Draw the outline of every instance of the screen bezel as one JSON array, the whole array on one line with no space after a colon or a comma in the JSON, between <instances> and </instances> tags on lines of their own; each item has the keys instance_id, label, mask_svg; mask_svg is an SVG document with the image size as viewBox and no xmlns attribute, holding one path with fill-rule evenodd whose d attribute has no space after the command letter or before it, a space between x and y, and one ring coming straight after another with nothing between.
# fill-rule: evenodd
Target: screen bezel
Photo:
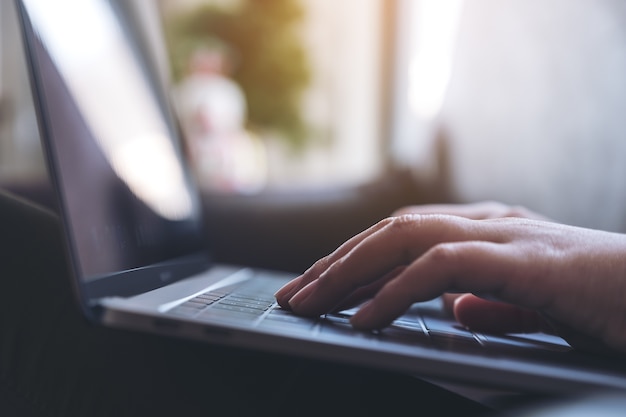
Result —
<instances>
[{"instance_id":1,"label":"screen bezel","mask_svg":"<svg viewBox=\"0 0 626 417\"><path fill-rule=\"evenodd\" d=\"M98 320L98 302L101 298L118 296L125 297L145 292L185 278L210 267L212 260L203 222L199 223L204 239L197 249L186 255L139 267L105 274L94 280L87 280L81 275L75 255L76 243L73 239L64 189L59 176L59 161L54 144L54 136L51 126L50 115L46 103L44 80L42 76L38 48L42 48L26 7L21 0L15 0L22 33L26 61L41 141L51 182L54 189L65 238L67 259L71 268L73 286L77 300L87 317L92 320ZM155 71L151 69L149 57L139 44L136 31L128 27L128 22L120 20L126 35L134 45L134 49L149 78L148 83L151 87L168 126L179 146L183 146L180 128L174 115L172 107ZM187 172L192 183L193 177ZM199 194L197 188L193 190ZM188 166L183 167L189 171Z\"/></svg>"}]
</instances>

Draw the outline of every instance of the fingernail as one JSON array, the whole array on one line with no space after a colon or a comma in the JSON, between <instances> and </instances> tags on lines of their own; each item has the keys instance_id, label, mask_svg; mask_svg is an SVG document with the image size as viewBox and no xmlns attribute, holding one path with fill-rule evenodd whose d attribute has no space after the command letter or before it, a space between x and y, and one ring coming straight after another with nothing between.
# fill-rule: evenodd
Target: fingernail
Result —
<instances>
[{"instance_id":1,"label":"fingernail","mask_svg":"<svg viewBox=\"0 0 626 417\"><path fill-rule=\"evenodd\" d=\"M300 281L301 276L290 281L279 289L274 295L276 299L280 301L284 298L290 298L291 294L290 293L295 291L297 287L297 285Z\"/></svg>"},{"instance_id":2,"label":"fingernail","mask_svg":"<svg viewBox=\"0 0 626 417\"><path fill-rule=\"evenodd\" d=\"M313 293L317 286L318 281L316 280L310 283L300 290L294 296L289 299L288 303L292 309L301 308L306 299Z\"/></svg>"}]
</instances>

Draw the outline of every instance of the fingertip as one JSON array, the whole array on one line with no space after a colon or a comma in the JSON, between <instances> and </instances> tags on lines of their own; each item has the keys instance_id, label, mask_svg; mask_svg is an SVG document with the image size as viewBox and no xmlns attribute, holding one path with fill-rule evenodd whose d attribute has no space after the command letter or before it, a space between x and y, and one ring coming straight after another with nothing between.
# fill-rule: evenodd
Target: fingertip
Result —
<instances>
[{"instance_id":1,"label":"fingertip","mask_svg":"<svg viewBox=\"0 0 626 417\"><path fill-rule=\"evenodd\" d=\"M302 315L317 315L322 313L322 311L318 311L319 307L315 300L311 300L312 296L315 292L319 284L319 280L315 280L310 282L301 288L297 288L293 295L289 298L287 302L291 310Z\"/></svg>"},{"instance_id":2,"label":"fingertip","mask_svg":"<svg viewBox=\"0 0 626 417\"><path fill-rule=\"evenodd\" d=\"M354 328L359 329L372 329L371 324L373 313L373 309L371 300L360 307L356 313L350 318L350 323Z\"/></svg>"},{"instance_id":3,"label":"fingertip","mask_svg":"<svg viewBox=\"0 0 626 417\"><path fill-rule=\"evenodd\" d=\"M522 308L508 303L492 301L481 298L471 294L466 294L454 300L453 312L456 319L459 323L473 330L488 333L515 333L517 332L526 333L538 331L542 329L542 324L539 314L535 311Z\"/></svg>"},{"instance_id":4,"label":"fingertip","mask_svg":"<svg viewBox=\"0 0 626 417\"><path fill-rule=\"evenodd\" d=\"M295 278L284 285L278 290L273 294L279 304L283 307L288 306L288 302L291 297L296 293L302 280L302 276L298 276L300 277Z\"/></svg>"},{"instance_id":5,"label":"fingertip","mask_svg":"<svg viewBox=\"0 0 626 417\"><path fill-rule=\"evenodd\" d=\"M399 314L387 311L372 299L361 306L357 312L351 317L350 323L356 330L379 330L389 326Z\"/></svg>"},{"instance_id":6,"label":"fingertip","mask_svg":"<svg viewBox=\"0 0 626 417\"><path fill-rule=\"evenodd\" d=\"M500 333L506 328L506 323L503 327L502 319L498 317L494 317L493 305L471 294L465 294L454 300L452 310L454 316L459 323L464 326L475 331Z\"/></svg>"},{"instance_id":7,"label":"fingertip","mask_svg":"<svg viewBox=\"0 0 626 417\"><path fill-rule=\"evenodd\" d=\"M452 310L455 315L462 314L469 308L470 310L472 307L472 299L477 298L471 294L462 294L450 300L452 303Z\"/></svg>"}]
</instances>

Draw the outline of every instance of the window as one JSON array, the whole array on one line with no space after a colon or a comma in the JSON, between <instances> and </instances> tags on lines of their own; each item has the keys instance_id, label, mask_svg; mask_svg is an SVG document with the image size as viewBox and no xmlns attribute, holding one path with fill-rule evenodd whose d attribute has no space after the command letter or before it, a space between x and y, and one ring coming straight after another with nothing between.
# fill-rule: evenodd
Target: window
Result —
<instances>
[{"instance_id":1,"label":"window","mask_svg":"<svg viewBox=\"0 0 626 417\"><path fill-rule=\"evenodd\" d=\"M269 188L287 189L356 184L366 182L378 176L383 168L385 155L381 148L385 125L385 67L389 64L384 43L385 19L391 3L380 0L270 0L195 1L161 0L165 31L168 41L175 83L174 94L193 162L200 180L205 187L219 191L252 192Z\"/></svg>"},{"instance_id":2,"label":"window","mask_svg":"<svg viewBox=\"0 0 626 417\"><path fill-rule=\"evenodd\" d=\"M391 117L398 106L391 99L392 88L401 92L404 88L392 69L396 63L395 53L405 46L394 43L396 22L396 0L264 0L159 0L163 27L152 27L154 36L160 37L159 30L164 29L170 55L161 57L175 82L172 94L180 112L184 113L183 83L195 58L196 68L220 73L212 87L205 87L215 95L204 104L214 121L193 119L192 112L179 115L185 129L190 152L203 187L226 192L249 193L267 189L302 190L367 183L381 174L389 162L390 123L398 124L398 116ZM46 176L18 30L12 3L1 2L0 7L0 63L0 181L40 179ZM200 139L203 122L205 130L223 130L234 124L238 138L230 143ZM181 30L181 22L200 24L191 17L202 15L202 10L218 31L208 24L198 32ZM153 6L136 1L140 17L145 18ZM276 106L273 94L280 95L289 106ZM239 48L242 44L258 56L247 57ZM299 66L295 70L286 65L295 55ZM264 65L260 69L249 65L256 60ZM199 94L202 88L187 89ZM264 70L280 71L265 75ZM244 13L258 12L252 18ZM228 35L222 40L218 35L224 33ZM276 15L259 16L260 12ZM291 85L280 84L291 79Z\"/></svg>"},{"instance_id":3,"label":"window","mask_svg":"<svg viewBox=\"0 0 626 417\"><path fill-rule=\"evenodd\" d=\"M27 73L22 52L22 43L18 28L13 2L0 2L0 155L0 182L37 180L45 176L45 168L41 152L35 114L33 109Z\"/></svg>"},{"instance_id":4,"label":"window","mask_svg":"<svg viewBox=\"0 0 626 417\"><path fill-rule=\"evenodd\" d=\"M463 0L398 0L396 17L396 41L395 70L393 74L394 108L392 119L393 132L391 146L392 157L396 164L410 168L426 179L434 173L436 168L432 148L439 119L439 113L445 97L453 63L458 26L463 6Z\"/></svg>"}]
</instances>

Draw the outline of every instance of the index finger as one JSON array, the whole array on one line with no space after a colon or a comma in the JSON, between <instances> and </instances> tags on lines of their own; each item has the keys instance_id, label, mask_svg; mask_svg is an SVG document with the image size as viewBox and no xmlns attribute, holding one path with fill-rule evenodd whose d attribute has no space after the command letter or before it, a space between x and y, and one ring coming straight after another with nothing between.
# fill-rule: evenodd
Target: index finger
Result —
<instances>
[{"instance_id":1,"label":"index finger","mask_svg":"<svg viewBox=\"0 0 626 417\"><path fill-rule=\"evenodd\" d=\"M499 296L513 277L510 273L510 248L505 244L481 241L445 243L434 248L407 268L393 281L384 286L373 299L353 316L351 322L356 328L373 329L385 327L405 311L415 302L429 300L451 290Z\"/></svg>"},{"instance_id":2,"label":"index finger","mask_svg":"<svg viewBox=\"0 0 626 417\"><path fill-rule=\"evenodd\" d=\"M290 309L289 301L293 296L308 284L319 277L325 270L337 260L343 257L362 241L385 226L385 220L383 220L351 238L341 245L337 249L327 256L322 258L316 262L300 276L292 280L278 290L275 294L277 302L284 308Z\"/></svg>"},{"instance_id":3,"label":"index finger","mask_svg":"<svg viewBox=\"0 0 626 417\"><path fill-rule=\"evenodd\" d=\"M387 219L381 222L382 226L356 244L347 252L335 258L333 262L327 264L325 269L312 271L307 285L298 291L288 302L294 312L305 315L318 315L326 313L357 289L375 281L397 267L410 264L433 246L442 242L471 240L484 235L481 229L475 227L471 221L459 217L431 215L427 216L407 215Z\"/></svg>"}]
</instances>

